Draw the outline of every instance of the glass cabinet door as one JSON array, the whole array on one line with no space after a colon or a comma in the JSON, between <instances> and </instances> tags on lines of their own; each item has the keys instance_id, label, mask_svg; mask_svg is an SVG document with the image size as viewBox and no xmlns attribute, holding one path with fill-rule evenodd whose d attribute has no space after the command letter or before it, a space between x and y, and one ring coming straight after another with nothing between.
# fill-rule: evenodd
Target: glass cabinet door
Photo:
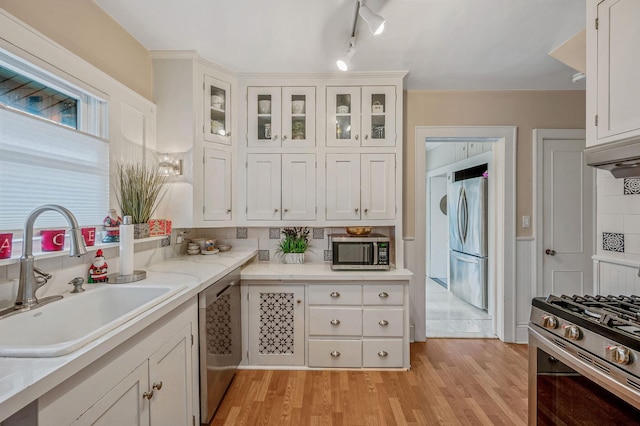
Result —
<instances>
[{"instance_id":1,"label":"glass cabinet door","mask_svg":"<svg viewBox=\"0 0 640 426\"><path fill-rule=\"evenodd\" d=\"M205 88L204 99L204 140L214 142L231 145L230 118L230 84L206 75L204 77Z\"/></svg>"},{"instance_id":2,"label":"glass cabinet door","mask_svg":"<svg viewBox=\"0 0 640 426\"><path fill-rule=\"evenodd\" d=\"M315 146L315 87L282 87L282 146Z\"/></svg>"},{"instance_id":3,"label":"glass cabinet door","mask_svg":"<svg viewBox=\"0 0 640 426\"><path fill-rule=\"evenodd\" d=\"M362 103L363 107L362 124L362 146L395 146L395 87L391 86L379 86L377 87L362 87Z\"/></svg>"},{"instance_id":4,"label":"glass cabinet door","mask_svg":"<svg viewBox=\"0 0 640 426\"><path fill-rule=\"evenodd\" d=\"M360 92L360 88L356 87L327 87L327 112L326 117L327 121L326 138L328 146L335 146L339 147L350 146L360 146L360 112L361 107Z\"/></svg>"},{"instance_id":5,"label":"glass cabinet door","mask_svg":"<svg viewBox=\"0 0 640 426\"><path fill-rule=\"evenodd\" d=\"M279 87L248 87L248 146L273 147L281 147L281 95Z\"/></svg>"}]
</instances>

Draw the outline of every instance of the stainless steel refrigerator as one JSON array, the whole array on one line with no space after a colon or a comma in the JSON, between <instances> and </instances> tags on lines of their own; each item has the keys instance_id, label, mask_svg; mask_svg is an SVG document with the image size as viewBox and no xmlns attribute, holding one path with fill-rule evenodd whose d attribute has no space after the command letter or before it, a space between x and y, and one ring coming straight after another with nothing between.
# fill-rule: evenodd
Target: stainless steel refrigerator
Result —
<instances>
[{"instance_id":1,"label":"stainless steel refrigerator","mask_svg":"<svg viewBox=\"0 0 640 426\"><path fill-rule=\"evenodd\" d=\"M488 252L487 235L487 179L483 177L479 177L457 181L449 185L448 199L450 271L449 284L450 291L463 300L481 309L487 310L487 256Z\"/></svg>"}]
</instances>

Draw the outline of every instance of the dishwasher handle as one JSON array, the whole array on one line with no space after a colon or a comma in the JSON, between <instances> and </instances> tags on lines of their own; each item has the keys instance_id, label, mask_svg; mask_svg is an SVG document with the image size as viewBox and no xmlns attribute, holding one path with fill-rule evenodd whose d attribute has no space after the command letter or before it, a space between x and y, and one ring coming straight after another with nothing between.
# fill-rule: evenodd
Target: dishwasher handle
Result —
<instances>
[{"instance_id":1,"label":"dishwasher handle","mask_svg":"<svg viewBox=\"0 0 640 426\"><path fill-rule=\"evenodd\" d=\"M237 284L236 280L232 281L220 291L216 294L216 299L220 297L223 294L230 288Z\"/></svg>"}]
</instances>

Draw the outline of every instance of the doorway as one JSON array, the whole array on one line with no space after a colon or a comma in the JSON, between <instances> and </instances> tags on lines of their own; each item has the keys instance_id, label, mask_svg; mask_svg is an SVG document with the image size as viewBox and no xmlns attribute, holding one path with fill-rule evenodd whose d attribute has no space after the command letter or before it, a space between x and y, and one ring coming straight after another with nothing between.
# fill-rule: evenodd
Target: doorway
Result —
<instances>
[{"instance_id":1,"label":"doorway","mask_svg":"<svg viewBox=\"0 0 640 426\"><path fill-rule=\"evenodd\" d=\"M493 265L487 253L471 255L465 254L488 249L486 237L492 230L487 227L488 202L487 195L493 200L495 196L493 189L487 194L487 183L492 179L493 169L492 163L494 139L466 139L452 138L442 139L426 138L426 222L425 226L427 246L426 262L426 337L466 338L494 338L493 311L495 304L479 307L479 299L474 302L471 295L479 296L483 293L487 300L492 300L487 294L495 294L494 279ZM457 220L462 212L453 198L460 195L458 188L467 181L469 201L473 200L472 189L479 190L481 182L485 190L476 192L478 198L483 191L482 202L471 202L466 210L469 229L467 244L475 242L467 248L463 247L455 226L461 224ZM470 267L470 265L487 265L480 268Z\"/></svg>"},{"instance_id":2,"label":"doorway","mask_svg":"<svg viewBox=\"0 0 640 426\"><path fill-rule=\"evenodd\" d=\"M492 185L495 198L490 206L489 219L494 221L493 231L489 237L490 256L493 260L492 268L495 291L489 296L489 303L493 305L493 326L496 336L505 342L514 342L516 334L515 299L515 178L516 160L515 155L516 127L436 127L420 126L415 128L415 217L416 229L412 270L414 271L413 310L415 341L426 340L426 255L428 249L426 235L426 165L426 140L464 140L475 139L492 140L494 149L491 153L494 179Z\"/></svg>"}]
</instances>

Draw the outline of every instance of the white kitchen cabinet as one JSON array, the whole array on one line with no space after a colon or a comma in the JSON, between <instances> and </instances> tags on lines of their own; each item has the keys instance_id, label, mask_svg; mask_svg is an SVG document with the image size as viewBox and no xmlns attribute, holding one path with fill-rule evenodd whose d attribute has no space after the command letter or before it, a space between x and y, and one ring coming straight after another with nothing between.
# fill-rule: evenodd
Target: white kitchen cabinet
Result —
<instances>
[{"instance_id":1,"label":"white kitchen cabinet","mask_svg":"<svg viewBox=\"0 0 640 426\"><path fill-rule=\"evenodd\" d=\"M395 203L396 175L395 154L327 154L326 169L327 184L326 191L327 220L390 220L395 218L396 207Z\"/></svg>"},{"instance_id":2,"label":"white kitchen cabinet","mask_svg":"<svg viewBox=\"0 0 640 426\"><path fill-rule=\"evenodd\" d=\"M205 148L204 153L203 179L202 183L203 191L203 219L206 221L227 220L231 220L232 216L232 180L231 153L227 151Z\"/></svg>"},{"instance_id":3,"label":"white kitchen cabinet","mask_svg":"<svg viewBox=\"0 0 640 426\"><path fill-rule=\"evenodd\" d=\"M640 80L637 75L637 71L640 67L640 50L631 47L640 45L640 32L637 27L640 20L640 3L636 0L590 0L587 4L587 121L587 142L588 146L640 137Z\"/></svg>"},{"instance_id":4,"label":"white kitchen cabinet","mask_svg":"<svg viewBox=\"0 0 640 426\"><path fill-rule=\"evenodd\" d=\"M248 146L253 147L315 147L315 87L248 87L248 97L247 101L248 109L248 128L247 132Z\"/></svg>"},{"instance_id":5,"label":"white kitchen cabinet","mask_svg":"<svg viewBox=\"0 0 640 426\"><path fill-rule=\"evenodd\" d=\"M194 350L192 334L197 320L197 306L195 299L184 304L173 313L161 319L74 375L43 396L38 401L38 422L39 426L78 425L181 425L194 424L198 399L197 385L194 381L193 364L198 352Z\"/></svg>"},{"instance_id":6,"label":"white kitchen cabinet","mask_svg":"<svg viewBox=\"0 0 640 426\"><path fill-rule=\"evenodd\" d=\"M326 110L326 145L332 147L394 147L396 142L396 132L395 128L396 116L395 109L396 97L395 86L378 86L344 87L328 86L327 91Z\"/></svg>"},{"instance_id":7,"label":"white kitchen cabinet","mask_svg":"<svg viewBox=\"0 0 640 426\"><path fill-rule=\"evenodd\" d=\"M203 99L204 123L204 140L223 144L227 145L231 145L230 117L231 95L231 88L229 83L215 78L208 75L204 75L204 94Z\"/></svg>"},{"instance_id":8,"label":"white kitchen cabinet","mask_svg":"<svg viewBox=\"0 0 640 426\"><path fill-rule=\"evenodd\" d=\"M247 154L247 220L314 220L316 216L316 167L315 154Z\"/></svg>"},{"instance_id":9,"label":"white kitchen cabinet","mask_svg":"<svg viewBox=\"0 0 640 426\"><path fill-rule=\"evenodd\" d=\"M248 290L249 305L248 320L248 359L250 365L282 365L299 366L305 364L305 306L304 301L305 287L301 284L292 284L290 285L249 285Z\"/></svg>"}]
</instances>

